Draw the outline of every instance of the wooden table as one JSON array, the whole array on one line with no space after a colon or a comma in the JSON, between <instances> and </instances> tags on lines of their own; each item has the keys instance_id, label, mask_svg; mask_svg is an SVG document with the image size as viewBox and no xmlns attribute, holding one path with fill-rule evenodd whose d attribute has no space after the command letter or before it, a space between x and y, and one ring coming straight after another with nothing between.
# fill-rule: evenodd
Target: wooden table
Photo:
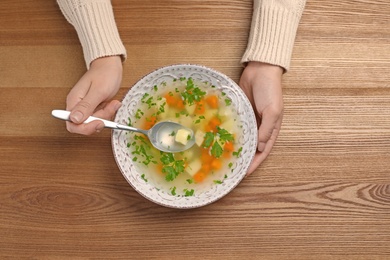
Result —
<instances>
[{"instance_id":1,"label":"wooden table","mask_svg":"<svg viewBox=\"0 0 390 260\"><path fill-rule=\"evenodd\" d=\"M291 69L284 77L285 117L279 139L267 160L232 192L219 201L203 208L182 211L161 207L146 200L130 187L119 171L112 154L109 129L98 135L87 137L67 133L64 123L50 117L51 109L64 108L66 94L85 71L81 48L73 27L66 22L54 0L2 0L0 6L0 259L151 259L390 259L390 2L382 0L340 1L309 0L298 31ZM180 63L195 63L213 67L238 81L242 68L239 62L245 48L251 17L252 0L201 1L152 1L118 0L113 2L117 23L129 57L124 66L124 78L117 99L121 98L140 77L161 66Z\"/></svg>"}]
</instances>

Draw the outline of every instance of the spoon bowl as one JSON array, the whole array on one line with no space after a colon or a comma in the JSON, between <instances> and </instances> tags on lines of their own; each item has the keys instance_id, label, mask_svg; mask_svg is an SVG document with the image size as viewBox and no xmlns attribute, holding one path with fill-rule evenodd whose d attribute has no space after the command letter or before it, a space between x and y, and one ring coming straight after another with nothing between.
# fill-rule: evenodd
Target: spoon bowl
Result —
<instances>
[{"instance_id":1,"label":"spoon bowl","mask_svg":"<svg viewBox=\"0 0 390 260\"><path fill-rule=\"evenodd\" d=\"M168 121L163 121L156 124L149 130L145 130L121 124L111 121L91 116L85 120L84 123L88 123L95 120L99 120L103 122L106 128L110 128L116 130L120 130L131 131L141 133L147 136L154 147L160 151L173 153L185 151L193 146L195 142L194 134L192 129L185 127L180 124L174 122ZM52 110L52 116L56 118L64 120L69 121L70 111L62 110ZM180 141L179 140L178 132L185 133L187 137Z\"/></svg>"}]
</instances>

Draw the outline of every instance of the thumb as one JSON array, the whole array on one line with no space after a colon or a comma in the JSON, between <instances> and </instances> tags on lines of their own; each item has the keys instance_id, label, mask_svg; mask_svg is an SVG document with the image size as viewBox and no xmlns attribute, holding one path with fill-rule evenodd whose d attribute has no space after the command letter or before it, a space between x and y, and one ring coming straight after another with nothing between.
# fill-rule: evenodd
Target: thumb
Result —
<instances>
[{"instance_id":1,"label":"thumb","mask_svg":"<svg viewBox=\"0 0 390 260\"><path fill-rule=\"evenodd\" d=\"M90 116L93 114L97 106L105 100L105 97L99 95L98 91L94 91L90 88L86 95L82 99L78 94L78 102L71 109L70 120L74 123L79 124L83 122ZM68 100L72 100L72 94L74 93L69 93Z\"/></svg>"},{"instance_id":2,"label":"thumb","mask_svg":"<svg viewBox=\"0 0 390 260\"><path fill-rule=\"evenodd\" d=\"M266 146L266 144L271 137L276 126L277 120L277 119L270 117L267 116L267 114L263 114L263 119L262 117L260 128L259 126L258 139L258 150L259 152L263 152Z\"/></svg>"},{"instance_id":3,"label":"thumb","mask_svg":"<svg viewBox=\"0 0 390 260\"><path fill-rule=\"evenodd\" d=\"M79 124L83 122L91 115L92 115L95 108L91 103L84 99L79 102L76 105L71 111L70 116L70 120L74 123Z\"/></svg>"}]
</instances>

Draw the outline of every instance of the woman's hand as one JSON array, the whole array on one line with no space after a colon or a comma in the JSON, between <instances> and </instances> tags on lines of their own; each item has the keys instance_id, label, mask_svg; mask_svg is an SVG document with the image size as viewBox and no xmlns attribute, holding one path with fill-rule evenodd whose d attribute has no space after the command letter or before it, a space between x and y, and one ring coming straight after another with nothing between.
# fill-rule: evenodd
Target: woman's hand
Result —
<instances>
[{"instance_id":1,"label":"woman's hand","mask_svg":"<svg viewBox=\"0 0 390 260\"><path fill-rule=\"evenodd\" d=\"M122 78L122 62L120 56L110 56L96 59L91 64L90 68L75 85L67 96L67 104L66 109L71 111L70 118L71 122L67 122L67 130L72 133L88 135L101 131L104 127L103 122L98 120L93 121L87 124L82 124L90 115L106 119L111 120L122 103L116 100L109 101L119 90Z\"/></svg>"},{"instance_id":2,"label":"woman's hand","mask_svg":"<svg viewBox=\"0 0 390 260\"><path fill-rule=\"evenodd\" d=\"M249 62L242 73L239 84L249 99L255 111L257 123L259 128L258 133L258 150L248 170L248 175L254 171L265 159L270 153L279 133L281 127L283 114L283 107L282 84L281 85L283 70L281 67L259 62Z\"/></svg>"}]
</instances>

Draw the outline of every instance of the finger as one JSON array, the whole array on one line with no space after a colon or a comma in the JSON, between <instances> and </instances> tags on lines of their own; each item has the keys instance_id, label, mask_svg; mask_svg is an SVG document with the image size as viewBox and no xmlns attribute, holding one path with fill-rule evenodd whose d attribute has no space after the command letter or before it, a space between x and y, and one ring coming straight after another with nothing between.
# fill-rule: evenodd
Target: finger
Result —
<instances>
[{"instance_id":1,"label":"finger","mask_svg":"<svg viewBox=\"0 0 390 260\"><path fill-rule=\"evenodd\" d=\"M90 135L95 133L99 133L104 127L104 123L99 120L95 120L87 124L86 123L80 124L76 124L71 122L67 122L67 130L72 133L82 134L86 135ZM116 112L120 107L122 103L116 100L114 100L109 103L102 109L97 111L94 115L94 116L105 119L110 120L112 119Z\"/></svg>"},{"instance_id":2,"label":"finger","mask_svg":"<svg viewBox=\"0 0 390 260\"><path fill-rule=\"evenodd\" d=\"M102 121L98 120L95 120L87 124L83 123L84 124L75 124L71 122L66 122L66 127L69 132L72 133L87 135L89 135L100 132L104 127L104 123Z\"/></svg>"},{"instance_id":3,"label":"finger","mask_svg":"<svg viewBox=\"0 0 390 260\"><path fill-rule=\"evenodd\" d=\"M263 160L261 157L262 152L256 152L256 153L247 171L246 177L247 176L248 176L252 173L259 167Z\"/></svg>"},{"instance_id":4,"label":"finger","mask_svg":"<svg viewBox=\"0 0 390 260\"><path fill-rule=\"evenodd\" d=\"M71 109L70 120L74 123L79 124L85 121L88 117L92 115L99 104L106 100L107 97L102 93L101 92L98 87L91 85L88 90L88 91L83 98L78 95L81 100Z\"/></svg>"},{"instance_id":5,"label":"finger","mask_svg":"<svg viewBox=\"0 0 390 260\"><path fill-rule=\"evenodd\" d=\"M268 116L268 114L264 114L264 115L261 120L261 124L259 128L258 137L258 151L263 152L266 144L271 137L276 125L278 119L273 117Z\"/></svg>"},{"instance_id":6,"label":"finger","mask_svg":"<svg viewBox=\"0 0 390 260\"><path fill-rule=\"evenodd\" d=\"M247 176L254 172L268 156L270 153L274 144L275 140L274 138L271 138L266 144L263 151L261 152L257 151L247 171Z\"/></svg>"},{"instance_id":7,"label":"finger","mask_svg":"<svg viewBox=\"0 0 390 260\"><path fill-rule=\"evenodd\" d=\"M116 100L113 100L106 104L106 106L94 113L94 116L105 119L109 120L113 120L115 114L120 107L122 105L120 101Z\"/></svg>"},{"instance_id":8,"label":"finger","mask_svg":"<svg viewBox=\"0 0 390 260\"><path fill-rule=\"evenodd\" d=\"M76 106L78 102L79 102L85 97L88 92L91 85L91 81L85 74L75 85L68 94L66 101L66 109L70 111Z\"/></svg>"},{"instance_id":9,"label":"finger","mask_svg":"<svg viewBox=\"0 0 390 260\"><path fill-rule=\"evenodd\" d=\"M268 156L270 154L273 147L279 134L281 126L282 121L281 117L276 124L276 127L274 128L270 138L269 139L266 143L262 152L258 151L255 155L253 160L249 167L247 172L247 176L254 172L258 167Z\"/></svg>"}]
</instances>

